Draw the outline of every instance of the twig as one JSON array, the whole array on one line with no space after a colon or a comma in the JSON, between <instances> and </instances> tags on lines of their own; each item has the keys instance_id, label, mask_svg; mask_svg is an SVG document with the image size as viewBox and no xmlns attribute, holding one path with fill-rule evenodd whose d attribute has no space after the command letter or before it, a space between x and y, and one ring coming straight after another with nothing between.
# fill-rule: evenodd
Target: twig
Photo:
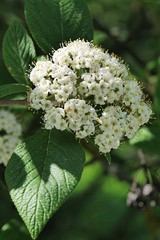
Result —
<instances>
[{"instance_id":1,"label":"twig","mask_svg":"<svg viewBox=\"0 0 160 240\"><path fill-rule=\"evenodd\" d=\"M146 166L146 162L144 154L142 150L140 149L138 149L137 152L137 154L139 158L141 166Z\"/></svg>"},{"instance_id":2,"label":"twig","mask_svg":"<svg viewBox=\"0 0 160 240\"><path fill-rule=\"evenodd\" d=\"M25 100L0 100L0 107L11 106L24 106L28 107L29 105L27 101Z\"/></svg>"}]
</instances>

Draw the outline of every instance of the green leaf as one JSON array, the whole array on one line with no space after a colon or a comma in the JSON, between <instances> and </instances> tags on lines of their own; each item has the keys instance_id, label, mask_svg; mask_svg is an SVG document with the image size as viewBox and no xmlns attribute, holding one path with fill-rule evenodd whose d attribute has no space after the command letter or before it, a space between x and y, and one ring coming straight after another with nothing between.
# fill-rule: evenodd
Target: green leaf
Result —
<instances>
[{"instance_id":1,"label":"green leaf","mask_svg":"<svg viewBox=\"0 0 160 240\"><path fill-rule=\"evenodd\" d=\"M160 156L160 142L159 138L160 134L160 126L158 125L154 125L149 128L145 127L141 128L130 141L129 141L131 145L135 145L136 147L140 148L144 151L148 153L153 154L159 156Z\"/></svg>"},{"instance_id":2,"label":"green leaf","mask_svg":"<svg viewBox=\"0 0 160 240\"><path fill-rule=\"evenodd\" d=\"M79 38L89 40L89 41L93 39L93 25L90 13L85 0L31 0L25 0L25 13L26 21L33 36L35 40L41 49L46 53L51 52L53 48L59 48L61 43L65 41L74 40Z\"/></svg>"},{"instance_id":3,"label":"green leaf","mask_svg":"<svg viewBox=\"0 0 160 240\"><path fill-rule=\"evenodd\" d=\"M18 82L21 83L26 84L27 79L26 74L27 69L28 71L29 65L35 57L35 49L32 40L29 36L24 28L21 23L17 20L12 23L5 35L3 42L3 56L5 64L12 77Z\"/></svg>"},{"instance_id":4,"label":"green leaf","mask_svg":"<svg viewBox=\"0 0 160 240\"><path fill-rule=\"evenodd\" d=\"M27 86L23 84L8 84L4 85L0 85L0 98L2 98L12 94L23 93L25 93L27 90Z\"/></svg>"},{"instance_id":5,"label":"green leaf","mask_svg":"<svg viewBox=\"0 0 160 240\"><path fill-rule=\"evenodd\" d=\"M27 227L33 239L35 239L46 223L68 197L76 186L80 179L85 160L84 152L79 143L77 142L72 134L66 131L63 132L55 130L50 131L40 130L39 132L25 140L17 147L8 164L6 170L6 180L10 193L12 199Z\"/></svg>"}]
</instances>

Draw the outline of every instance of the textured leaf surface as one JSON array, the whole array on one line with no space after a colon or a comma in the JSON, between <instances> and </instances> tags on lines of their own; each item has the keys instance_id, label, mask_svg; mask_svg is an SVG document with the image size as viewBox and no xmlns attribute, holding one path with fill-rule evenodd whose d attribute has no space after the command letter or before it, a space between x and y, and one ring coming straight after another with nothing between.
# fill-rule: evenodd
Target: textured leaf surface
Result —
<instances>
[{"instance_id":1,"label":"textured leaf surface","mask_svg":"<svg viewBox=\"0 0 160 240\"><path fill-rule=\"evenodd\" d=\"M26 21L33 36L35 40L44 52L51 52L53 48L59 48L60 44L65 41L72 40L79 38L89 40L93 40L93 25L90 13L85 0L31 0L25 0L25 11Z\"/></svg>"},{"instance_id":2,"label":"textured leaf surface","mask_svg":"<svg viewBox=\"0 0 160 240\"><path fill-rule=\"evenodd\" d=\"M74 138L72 134L55 130L49 131L41 130L33 136L25 140L17 147L8 164L6 170L6 181L13 201L30 232L33 239L35 239L52 215L68 197L79 181L82 173L85 158L83 150L78 142Z\"/></svg>"},{"instance_id":3,"label":"textured leaf surface","mask_svg":"<svg viewBox=\"0 0 160 240\"><path fill-rule=\"evenodd\" d=\"M0 85L0 98L2 98L12 94L21 93L23 93L27 91L27 86L23 84L8 84L4 85Z\"/></svg>"},{"instance_id":4,"label":"textured leaf surface","mask_svg":"<svg viewBox=\"0 0 160 240\"><path fill-rule=\"evenodd\" d=\"M29 65L35 57L35 49L32 40L29 36L24 28L18 19L17 21L13 22L6 33L6 34L3 41L3 56L5 64L8 70L12 76L17 82L26 84L26 70L28 70L29 66Z\"/></svg>"}]
</instances>

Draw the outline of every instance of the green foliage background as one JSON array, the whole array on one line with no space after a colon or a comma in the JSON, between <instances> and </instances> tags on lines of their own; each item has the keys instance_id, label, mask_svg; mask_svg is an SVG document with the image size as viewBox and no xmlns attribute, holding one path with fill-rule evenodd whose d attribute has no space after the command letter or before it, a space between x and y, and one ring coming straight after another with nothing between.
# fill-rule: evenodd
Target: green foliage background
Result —
<instances>
[{"instance_id":1,"label":"green foliage background","mask_svg":"<svg viewBox=\"0 0 160 240\"><path fill-rule=\"evenodd\" d=\"M131 70L144 85L146 91L153 102L155 117L151 120L152 127L148 126L141 132L129 143L125 143L116 151L112 152L112 165L108 166L107 162L90 146L86 147L87 159L87 163L81 181L71 197L59 210L49 222L46 227L37 239L42 240L114 240L120 239L127 240L156 240L160 239L160 232L159 228L160 218L160 207L146 209L145 211L140 211L136 209L131 209L126 206L126 198L132 182L133 178L137 176L137 171L140 167L139 149L143 149L146 160L151 169L158 175L159 171L160 153L159 147L160 143L160 54L160 0L152 0L88 0L91 13L93 17L95 30L94 38L94 42L123 58L128 64ZM0 240L31 240L28 232L13 205L7 192L4 184L0 184ZM2 39L9 24L18 16L23 19L23 0L1 0L0 5L0 46L2 46ZM31 113L27 113L23 108L14 108L24 126L24 135L28 137L38 125L37 117ZM0 84L14 83L4 66L1 52L0 65ZM142 173L137 181L145 181ZM3 170L1 166L0 170L1 178L3 180Z\"/></svg>"}]
</instances>

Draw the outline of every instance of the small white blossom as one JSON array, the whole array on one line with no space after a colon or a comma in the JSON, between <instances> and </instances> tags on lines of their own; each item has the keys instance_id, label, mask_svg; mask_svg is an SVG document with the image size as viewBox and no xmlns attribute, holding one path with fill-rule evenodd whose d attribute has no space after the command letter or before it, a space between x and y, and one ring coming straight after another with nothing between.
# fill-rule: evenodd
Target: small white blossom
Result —
<instances>
[{"instance_id":1,"label":"small white blossom","mask_svg":"<svg viewBox=\"0 0 160 240\"><path fill-rule=\"evenodd\" d=\"M5 165L6 166L10 158L16 147L20 141L20 137L22 132L21 126L18 122L15 116L15 115L8 111L4 110L0 110L0 163Z\"/></svg>"},{"instance_id":2,"label":"small white blossom","mask_svg":"<svg viewBox=\"0 0 160 240\"><path fill-rule=\"evenodd\" d=\"M44 125L46 129L56 128L63 131L68 128L75 133L76 137L81 139L92 135L96 145L99 147L100 152L105 153L117 148L124 137L131 138L142 125L148 122L152 114L151 106L145 102L145 97L139 84L132 76L124 63L115 56L110 54L95 46L91 43L80 40L75 40L64 45L54 52L51 59L41 60L37 62L31 71L29 77L34 86L28 95L28 99L32 108L36 110L42 109L44 113Z\"/></svg>"}]
</instances>

